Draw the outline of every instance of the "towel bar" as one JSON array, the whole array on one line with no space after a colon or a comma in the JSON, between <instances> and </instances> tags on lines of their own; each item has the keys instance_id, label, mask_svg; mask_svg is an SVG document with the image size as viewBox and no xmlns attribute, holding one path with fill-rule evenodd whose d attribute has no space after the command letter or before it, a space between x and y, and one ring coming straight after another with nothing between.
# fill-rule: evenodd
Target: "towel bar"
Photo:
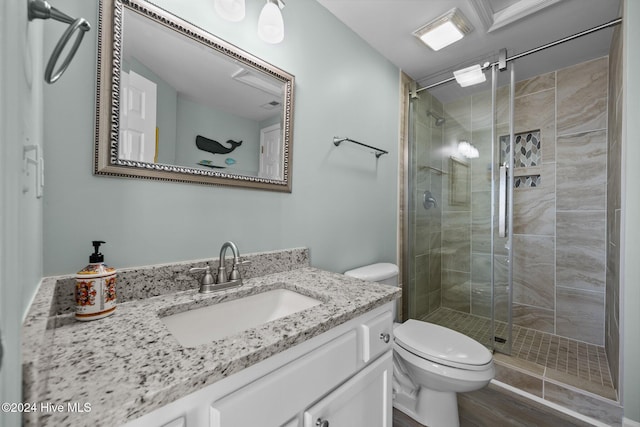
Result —
<instances>
[{"instance_id":1,"label":"towel bar","mask_svg":"<svg viewBox=\"0 0 640 427\"><path fill-rule=\"evenodd\" d=\"M85 32L90 31L90 24L83 18L79 18L75 19L53 7L46 0L29 0L28 7L28 17L29 21L36 19L53 19L60 22L70 24L55 47L45 69L45 81L50 84L58 80L65 71L72 60L83 38ZM68 55L54 74L54 68L62 52L75 32L79 32L74 43L70 49Z\"/></svg>"}]
</instances>

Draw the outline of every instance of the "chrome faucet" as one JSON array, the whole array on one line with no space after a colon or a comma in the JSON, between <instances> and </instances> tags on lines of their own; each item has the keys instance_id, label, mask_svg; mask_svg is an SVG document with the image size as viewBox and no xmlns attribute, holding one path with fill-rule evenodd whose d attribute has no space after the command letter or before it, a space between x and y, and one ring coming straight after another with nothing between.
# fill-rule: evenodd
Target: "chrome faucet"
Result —
<instances>
[{"instance_id":1,"label":"chrome faucet","mask_svg":"<svg viewBox=\"0 0 640 427\"><path fill-rule=\"evenodd\" d=\"M216 277L214 281L209 265L203 268L191 268L189 272L195 272L204 271L205 273L200 282L200 288L199 292L203 293L207 293L234 287L242 285L242 281L238 267L241 264L246 264L250 261L241 261L239 251L236 245L233 242L229 241L223 244L220 251L219 264ZM227 248L231 248L233 255L233 263L232 270L227 277L225 263L225 257Z\"/></svg>"},{"instance_id":2,"label":"chrome faucet","mask_svg":"<svg viewBox=\"0 0 640 427\"><path fill-rule=\"evenodd\" d=\"M240 262L240 258L239 251L236 245L230 241L226 241L222 246L220 251L218 272L217 274L216 283L219 284L227 282L226 269L224 264L226 252L227 248L231 248L233 255L233 263L232 270L228 277L229 282L237 280L241 282L240 274L237 268Z\"/></svg>"}]
</instances>

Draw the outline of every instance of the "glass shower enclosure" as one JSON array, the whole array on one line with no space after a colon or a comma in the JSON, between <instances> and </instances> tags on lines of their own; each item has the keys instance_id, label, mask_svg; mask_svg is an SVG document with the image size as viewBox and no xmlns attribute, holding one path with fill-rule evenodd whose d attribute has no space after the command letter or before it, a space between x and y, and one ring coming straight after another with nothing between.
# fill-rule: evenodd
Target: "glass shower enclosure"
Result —
<instances>
[{"instance_id":1,"label":"glass shower enclosure","mask_svg":"<svg viewBox=\"0 0 640 427\"><path fill-rule=\"evenodd\" d=\"M511 350L512 260L512 223L514 176L508 172L514 168L513 102L514 96L514 82L512 64L504 71L499 71L496 63L484 71L487 81L481 85L461 88L453 81L431 91L423 90L410 96L408 134L408 164L406 188L407 212L405 238L405 281L409 282L405 317L419 319L442 325L468 335L491 349L509 354ZM528 147L535 146L535 135L531 135Z\"/></svg>"}]
</instances>

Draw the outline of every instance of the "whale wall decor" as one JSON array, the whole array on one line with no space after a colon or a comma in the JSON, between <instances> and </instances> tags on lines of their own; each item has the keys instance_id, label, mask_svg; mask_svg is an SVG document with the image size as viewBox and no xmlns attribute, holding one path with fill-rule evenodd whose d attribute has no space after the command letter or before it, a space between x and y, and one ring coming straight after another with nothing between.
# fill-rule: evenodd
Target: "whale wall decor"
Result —
<instances>
[{"instance_id":1,"label":"whale wall decor","mask_svg":"<svg viewBox=\"0 0 640 427\"><path fill-rule=\"evenodd\" d=\"M238 141L228 140L225 142L231 146L227 147L220 143L214 140L206 138L200 135L197 135L196 140L196 145L198 149L216 154L226 154L232 152L236 148L242 144L242 141Z\"/></svg>"}]
</instances>

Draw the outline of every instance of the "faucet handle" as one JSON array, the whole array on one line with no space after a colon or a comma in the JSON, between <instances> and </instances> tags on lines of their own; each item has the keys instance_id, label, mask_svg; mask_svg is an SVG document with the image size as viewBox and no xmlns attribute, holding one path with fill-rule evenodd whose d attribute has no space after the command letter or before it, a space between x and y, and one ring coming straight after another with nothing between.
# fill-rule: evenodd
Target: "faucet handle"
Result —
<instances>
[{"instance_id":1,"label":"faucet handle","mask_svg":"<svg viewBox=\"0 0 640 427\"><path fill-rule=\"evenodd\" d=\"M212 273L211 275L211 270L210 266L208 266L200 268L196 267L190 269L189 272L192 273L203 271L205 272L205 273L201 279L200 282L201 285L209 285L214 283L214 279Z\"/></svg>"}]
</instances>

